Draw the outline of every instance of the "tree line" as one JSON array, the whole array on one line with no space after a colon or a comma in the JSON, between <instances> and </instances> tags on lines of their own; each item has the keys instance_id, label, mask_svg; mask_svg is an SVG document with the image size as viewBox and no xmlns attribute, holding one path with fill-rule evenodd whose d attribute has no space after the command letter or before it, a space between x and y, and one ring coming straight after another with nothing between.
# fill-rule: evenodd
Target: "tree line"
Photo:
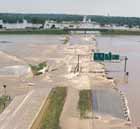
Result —
<instances>
[{"instance_id":1,"label":"tree line","mask_svg":"<svg viewBox=\"0 0 140 129\"><path fill-rule=\"evenodd\" d=\"M77 22L82 21L83 17L83 15L75 15L59 14L25 14L9 13L0 13L0 19L4 19L3 20L6 24L7 22L10 23L23 22L23 19L25 19L29 22L34 23L42 23L42 24L47 20L55 20L56 22L69 21ZM140 26L140 18L134 17L123 17L107 16L100 16L94 15L90 15L86 17L91 19L91 20L103 25L106 24L115 24L119 26L122 25L128 25L129 27L134 26Z\"/></svg>"}]
</instances>

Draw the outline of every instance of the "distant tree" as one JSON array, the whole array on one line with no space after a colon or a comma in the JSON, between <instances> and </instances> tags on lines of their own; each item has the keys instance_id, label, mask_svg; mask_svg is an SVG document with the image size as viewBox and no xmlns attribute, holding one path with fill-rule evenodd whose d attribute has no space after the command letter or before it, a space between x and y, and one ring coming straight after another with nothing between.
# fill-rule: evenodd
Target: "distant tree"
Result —
<instances>
[{"instance_id":1,"label":"distant tree","mask_svg":"<svg viewBox=\"0 0 140 129\"><path fill-rule=\"evenodd\" d=\"M0 25L0 29L4 28L2 27L4 26Z\"/></svg>"},{"instance_id":2,"label":"distant tree","mask_svg":"<svg viewBox=\"0 0 140 129\"><path fill-rule=\"evenodd\" d=\"M83 15L74 15L58 14L22 14L6 13L0 13L0 19L3 19L5 23L6 22L12 23L21 22L22 22L24 18L25 19L29 22L31 22L37 24L39 23L44 24L45 20L54 20L58 22L59 23L63 21L73 21L75 22L82 21L83 17ZM90 15L87 17L92 19L91 20L96 22L100 24L112 24L121 25L136 26L140 26L140 18L132 17L122 17L100 16L94 15Z\"/></svg>"},{"instance_id":3,"label":"distant tree","mask_svg":"<svg viewBox=\"0 0 140 129\"><path fill-rule=\"evenodd\" d=\"M127 26L130 28L134 27L130 24Z\"/></svg>"},{"instance_id":4,"label":"distant tree","mask_svg":"<svg viewBox=\"0 0 140 129\"><path fill-rule=\"evenodd\" d=\"M55 29L56 27L54 23L51 27L51 29Z\"/></svg>"}]
</instances>

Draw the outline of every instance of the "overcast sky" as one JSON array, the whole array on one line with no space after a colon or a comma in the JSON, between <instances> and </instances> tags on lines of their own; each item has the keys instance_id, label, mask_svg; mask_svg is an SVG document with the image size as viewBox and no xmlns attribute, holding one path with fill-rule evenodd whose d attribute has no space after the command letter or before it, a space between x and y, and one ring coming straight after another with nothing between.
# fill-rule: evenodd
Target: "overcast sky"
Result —
<instances>
[{"instance_id":1,"label":"overcast sky","mask_svg":"<svg viewBox=\"0 0 140 129\"><path fill-rule=\"evenodd\" d=\"M140 17L140 0L0 0L0 12L7 12L26 13L62 13L75 14L79 14L104 15L110 14L112 16L135 16Z\"/></svg>"}]
</instances>

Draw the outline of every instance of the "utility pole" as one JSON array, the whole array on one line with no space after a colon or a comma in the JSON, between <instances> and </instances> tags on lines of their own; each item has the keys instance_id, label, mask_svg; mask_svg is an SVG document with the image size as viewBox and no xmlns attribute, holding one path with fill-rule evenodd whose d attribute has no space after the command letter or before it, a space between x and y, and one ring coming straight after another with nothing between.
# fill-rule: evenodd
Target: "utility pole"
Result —
<instances>
[{"instance_id":1,"label":"utility pole","mask_svg":"<svg viewBox=\"0 0 140 129\"><path fill-rule=\"evenodd\" d=\"M77 70L79 73L80 69L80 55L78 55L78 66Z\"/></svg>"},{"instance_id":2,"label":"utility pole","mask_svg":"<svg viewBox=\"0 0 140 129\"><path fill-rule=\"evenodd\" d=\"M128 59L129 58L125 57L125 63L124 70L125 74L127 70L127 63Z\"/></svg>"},{"instance_id":3,"label":"utility pole","mask_svg":"<svg viewBox=\"0 0 140 129\"><path fill-rule=\"evenodd\" d=\"M128 80L129 72L127 72L127 63L128 59L129 58L125 57L125 61L124 72L125 76L124 74L125 78L124 78L126 83L128 83Z\"/></svg>"},{"instance_id":4,"label":"utility pole","mask_svg":"<svg viewBox=\"0 0 140 129\"><path fill-rule=\"evenodd\" d=\"M5 97L6 95L6 87L8 86L4 85L3 84L4 92Z\"/></svg>"}]
</instances>

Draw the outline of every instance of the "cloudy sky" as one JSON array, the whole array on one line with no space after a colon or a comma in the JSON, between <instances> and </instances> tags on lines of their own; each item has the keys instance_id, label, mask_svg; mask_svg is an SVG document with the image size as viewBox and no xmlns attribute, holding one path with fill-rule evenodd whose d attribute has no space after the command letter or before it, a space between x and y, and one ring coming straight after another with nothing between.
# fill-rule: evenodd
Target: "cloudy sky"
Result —
<instances>
[{"instance_id":1,"label":"cloudy sky","mask_svg":"<svg viewBox=\"0 0 140 129\"><path fill-rule=\"evenodd\" d=\"M26 13L59 13L78 14L87 14L96 15L94 14L101 15L105 15L109 14L112 16L136 16L140 17L140 0L0 0L0 12L7 12Z\"/></svg>"}]
</instances>

